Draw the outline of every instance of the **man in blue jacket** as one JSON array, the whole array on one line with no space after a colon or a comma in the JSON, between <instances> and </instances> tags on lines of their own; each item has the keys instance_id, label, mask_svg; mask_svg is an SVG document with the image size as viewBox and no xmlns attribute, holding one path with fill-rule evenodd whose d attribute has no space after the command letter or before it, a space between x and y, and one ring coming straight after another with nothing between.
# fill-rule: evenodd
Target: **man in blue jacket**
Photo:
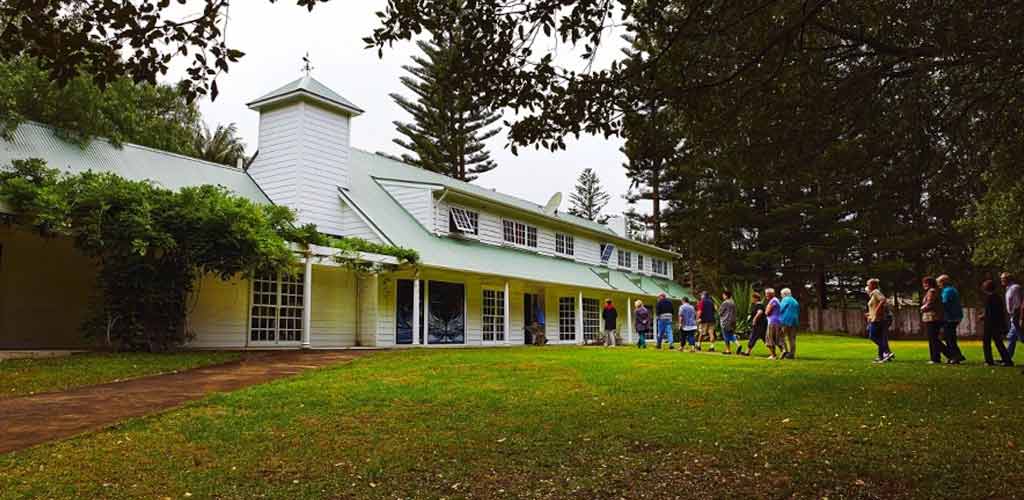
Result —
<instances>
[{"instance_id":1,"label":"man in blue jacket","mask_svg":"<svg viewBox=\"0 0 1024 500\"><path fill-rule=\"evenodd\" d=\"M705 291L701 295L701 300L699 312L699 332L697 342L697 350L701 351L701 344L705 338L709 341L708 352L715 352L715 327L716 319L714 303L709 293Z\"/></svg>"},{"instance_id":2,"label":"man in blue jacket","mask_svg":"<svg viewBox=\"0 0 1024 500\"><path fill-rule=\"evenodd\" d=\"M673 331L672 331L674 312L672 302L662 293L658 295L658 300L655 307L657 319L657 336L656 343L659 350L663 340L667 339L668 345L668 349L674 349Z\"/></svg>"},{"instance_id":3,"label":"man in blue jacket","mask_svg":"<svg viewBox=\"0 0 1024 500\"><path fill-rule=\"evenodd\" d=\"M944 329L944 335L950 357L948 364L959 364L966 360L958 346L957 337L957 329L959 324L963 318L963 310L960 297L956 288L952 285L950 276L944 274L939 277L937 281L941 290L941 298L943 306L943 318L945 322Z\"/></svg>"}]
</instances>

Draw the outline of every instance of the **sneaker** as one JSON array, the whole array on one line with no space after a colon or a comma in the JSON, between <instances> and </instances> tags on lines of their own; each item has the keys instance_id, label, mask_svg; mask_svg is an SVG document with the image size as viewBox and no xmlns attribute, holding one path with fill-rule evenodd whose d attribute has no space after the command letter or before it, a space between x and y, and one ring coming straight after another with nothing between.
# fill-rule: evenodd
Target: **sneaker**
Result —
<instances>
[{"instance_id":1,"label":"sneaker","mask_svg":"<svg viewBox=\"0 0 1024 500\"><path fill-rule=\"evenodd\" d=\"M895 359L895 354L891 352L888 352L883 355L883 359L886 363Z\"/></svg>"},{"instance_id":2,"label":"sneaker","mask_svg":"<svg viewBox=\"0 0 1024 500\"><path fill-rule=\"evenodd\" d=\"M877 363L875 364L881 363L884 361L883 358L879 357L876 357L873 361L873 363Z\"/></svg>"},{"instance_id":3,"label":"sneaker","mask_svg":"<svg viewBox=\"0 0 1024 500\"><path fill-rule=\"evenodd\" d=\"M737 349L736 354L739 355L744 355L742 346L738 346Z\"/></svg>"},{"instance_id":4,"label":"sneaker","mask_svg":"<svg viewBox=\"0 0 1024 500\"><path fill-rule=\"evenodd\" d=\"M933 365L943 364L939 361L927 361L929 362L926 364Z\"/></svg>"},{"instance_id":5,"label":"sneaker","mask_svg":"<svg viewBox=\"0 0 1024 500\"><path fill-rule=\"evenodd\" d=\"M961 361L958 359L955 360L951 359L947 361L947 364L952 365L957 365L961 364Z\"/></svg>"},{"instance_id":6,"label":"sneaker","mask_svg":"<svg viewBox=\"0 0 1024 500\"><path fill-rule=\"evenodd\" d=\"M710 348L709 346L708 352L715 352L715 348L713 344Z\"/></svg>"},{"instance_id":7,"label":"sneaker","mask_svg":"<svg viewBox=\"0 0 1024 500\"><path fill-rule=\"evenodd\" d=\"M1014 362L1012 361L1005 361L1001 364L1005 367L1012 367L1014 366Z\"/></svg>"},{"instance_id":8,"label":"sneaker","mask_svg":"<svg viewBox=\"0 0 1024 500\"><path fill-rule=\"evenodd\" d=\"M695 346L695 351L697 352L701 352L702 350L700 346Z\"/></svg>"},{"instance_id":9,"label":"sneaker","mask_svg":"<svg viewBox=\"0 0 1024 500\"><path fill-rule=\"evenodd\" d=\"M776 356L772 355L770 355L767 359L771 360L775 360L777 359Z\"/></svg>"},{"instance_id":10,"label":"sneaker","mask_svg":"<svg viewBox=\"0 0 1024 500\"><path fill-rule=\"evenodd\" d=\"M722 354L725 355L732 355L732 352L728 351L722 351Z\"/></svg>"}]
</instances>

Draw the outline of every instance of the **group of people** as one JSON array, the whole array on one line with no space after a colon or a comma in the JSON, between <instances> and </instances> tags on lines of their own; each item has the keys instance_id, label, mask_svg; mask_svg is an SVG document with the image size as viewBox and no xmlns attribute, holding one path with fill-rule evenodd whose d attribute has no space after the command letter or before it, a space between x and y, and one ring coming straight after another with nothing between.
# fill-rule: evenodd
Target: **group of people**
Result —
<instances>
[{"instance_id":1,"label":"group of people","mask_svg":"<svg viewBox=\"0 0 1024 500\"><path fill-rule=\"evenodd\" d=\"M724 354L750 355L758 341L763 341L769 352L769 359L794 359L796 355L796 340L800 319L800 305L789 288L783 288L777 296L774 289L768 288L762 293L753 292L748 319L750 332L745 351L737 335L737 308L730 291L723 291L717 308L709 292L702 292L695 305L686 296L677 310L665 294L660 294L652 312L638 299L634 304L634 324L639 348L647 348L647 336L653 332L658 350L665 344L670 350L675 348L674 331L681 332L680 347L684 352L716 351L716 330L721 329ZM1020 286L1012 274L1003 272L999 279L1006 292L1000 296L993 281L987 279L981 287L985 302L982 318L984 323L983 348L986 365L1014 366L1013 357L1024 326L1024 287ZM930 364L959 364L967 361L958 344L957 330L964 317L960 295L947 274L937 278L927 277L922 279L921 319L928 339ZM888 332L894 320L893 305L881 291L878 279L869 279L866 284L867 301L866 316L868 337L877 347L876 363L886 363L896 359L888 339ZM607 298L603 312L604 328L608 345L614 345L617 316L612 300ZM997 362L993 357L992 344L1001 358Z\"/></svg>"},{"instance_id":2,"label":"group of people","mask_svg":"<svg viewBox=\"0 0 1024 500\"><path fill-rule=\"evenodd\" d=\"M695 306L685 296L677 311L665 294L659 294L653 317L650 310L639 300L634 303L635 313L635 330L638 335L637 347L646 348L646 336L653 331L655 335L657 349L661 349L664 343L670 350L675 348L674 331L682 332L681 349L686 352L716 351L716 327L720 327L723 344L722 354L749 355L760 339L770 351L769 359L794 359L796 354L796 335L799 325L800 305L788 288L782 289L778 298L774 289L768 287L764 294L764 303L760 293L753 293L749 317L751 329L746 352L740 343L737 333L737 307L730 291L723 291L717 308L709 292L702 292ZM613 325L608 324L606 319L606 331L610 336L614 336ZM678 329L674 328L677 319Z\"/></svg>"}]
</instances>

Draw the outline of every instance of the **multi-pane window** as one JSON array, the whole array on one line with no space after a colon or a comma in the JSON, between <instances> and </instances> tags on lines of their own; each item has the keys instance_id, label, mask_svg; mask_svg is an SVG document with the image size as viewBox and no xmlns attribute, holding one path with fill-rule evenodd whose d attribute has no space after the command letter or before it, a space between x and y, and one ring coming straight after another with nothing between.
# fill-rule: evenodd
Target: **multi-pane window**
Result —
<instances>
[{"instance_id":1,"label":"multi-pane window","mask_svg":"<svg viewBox=\"0 0 1024 500\"><path fill-rule=\"evenodd\" d=\"M524 246L532 248L537 248L537 228L517 221L507 220L503 220L503 238L505 242L520 246Z\"/></svg>"},{"instance_id":2,"label":"multi-pane window","mask_svg":"<svg viewBox=\"0 0 1024 500\"><path fill-rule=\"evenodd\" d=\"M628 268L632 267L632 253L629 251L621 250L621 248L618 252L618 263L619 267Z\"/></svg>"},{"instance_id":3,"label":"multi-pane window","mask_svg":"<svg viewBox=\"0 0 1024 500\"><path fill-rule=\"evenodd\" d=\"M483 289L483 296L482 319L482 329L483 341L488 342L503 342L505 339L505 332L504 328L505 318L505 313L504 304L505 300L504 291L488 289Z\"/></svg>"},{"instance_id":4,"label":"multi-pane window","mask_svg":"<svg viewBox=\"0 0 1024 500\"><path fill-rule=\"evenodd\" d=\"M600 325L601 321L600 314L600 305L598 299L584 298L582 303L583 309L583 333L585 341L591 341L597 338L600 334Z\"/></svg>"},{"instance_id":5,"label":"multi-pane window","mask_svg":"<svg viewBox=\"0 0 1024 500\"><path fill-rule=\"evenodd\" d=\"M639 254L637 256L637 270L642 272L643 270L644 272L644 256Z\"/></svg>"},{"instance_id":6,"label":"multi-pane window","mask_svg":"<svg viewBox=\"0 0 1024 500\"><path fill-rule=\"evenodd\" d=\"M559 328L559 341L575 341L576 337L576 297L559 297L559 316L558 320Z\"/></svg>"},{"instance_id":7,"label":"multi-pane window","mask_svg":"<svg viewBox=\"0 0 1024 500\"><path fill-rule=\"evenodd\" d=\"M450 224L449 231L467 234L477 235L479 231L479 213L459 207L450 207L449 212L449 222Z\"/></svg>"},{"instance_id":8,"label":"multi-pane window","mask_svg":"<svg viewBox=\"0 0 1024 500\"><path fill-rule=\"evenodd\" d=\"M570 256L574 255L574 238L573 236L561 233L555 233L555 252L558 254Z\"/></svg>"},{"instance_id":9,"label":"multi-pane window","mask_svg":"<svg viewBox=\"0 0 1024 500\"><path fill-rule=\"evenodd\" d=\"M652 272L656 274L663 275L668 275L668 267L667 262L661 259L653 258L651 260L652 268Z\"/></svg>"},{"instance_id":10,"label":"multi-pane window","mask_svg":"<svg viewBox=\"0 0 1024 500\"><path fill-rule=\"evenodd\" d=\"M615 249L614 245L603 243L600 246L601 253L600 258L602 264L608 264Z\"/></svg>"},{"instance_id":11,"label":"multi-pane window","mask_svg":"<svg viewBox=\"0 0 1024 500\"><path fill-rule=\"evenodd\" d=\"M303 308L303 274L260 275L253 280L250 326L250 340L254 342L296 342L301 340Z\"/></svg>"}]
</instances>

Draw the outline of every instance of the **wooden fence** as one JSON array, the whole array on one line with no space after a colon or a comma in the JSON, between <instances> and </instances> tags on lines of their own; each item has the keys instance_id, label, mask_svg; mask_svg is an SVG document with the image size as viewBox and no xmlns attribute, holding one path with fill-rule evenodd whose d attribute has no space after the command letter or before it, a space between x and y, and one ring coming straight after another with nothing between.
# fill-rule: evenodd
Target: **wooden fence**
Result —
<instances>
[{"instance_id":1,"label":"wooden fence","mask_svg":"<svg viewBox=\"0 0 1024 500\"><path fill-rule=\"evenodd\" d=\"M837 331L856 336L867 336L866 329L866 321L863 310L852 310L826 309L821 311L821 322L818 321L818 311L812 308L807 311L804 323L812 331ZM915 308L904 308L896 312L896 316L890 331L890 336L901 337L925 337L919 311ZM982 335L981 325L978 319L979 311L973 308L964 308L964 319L958 327L958 337L973 337Z\"/></svg>"}]
</instances>

